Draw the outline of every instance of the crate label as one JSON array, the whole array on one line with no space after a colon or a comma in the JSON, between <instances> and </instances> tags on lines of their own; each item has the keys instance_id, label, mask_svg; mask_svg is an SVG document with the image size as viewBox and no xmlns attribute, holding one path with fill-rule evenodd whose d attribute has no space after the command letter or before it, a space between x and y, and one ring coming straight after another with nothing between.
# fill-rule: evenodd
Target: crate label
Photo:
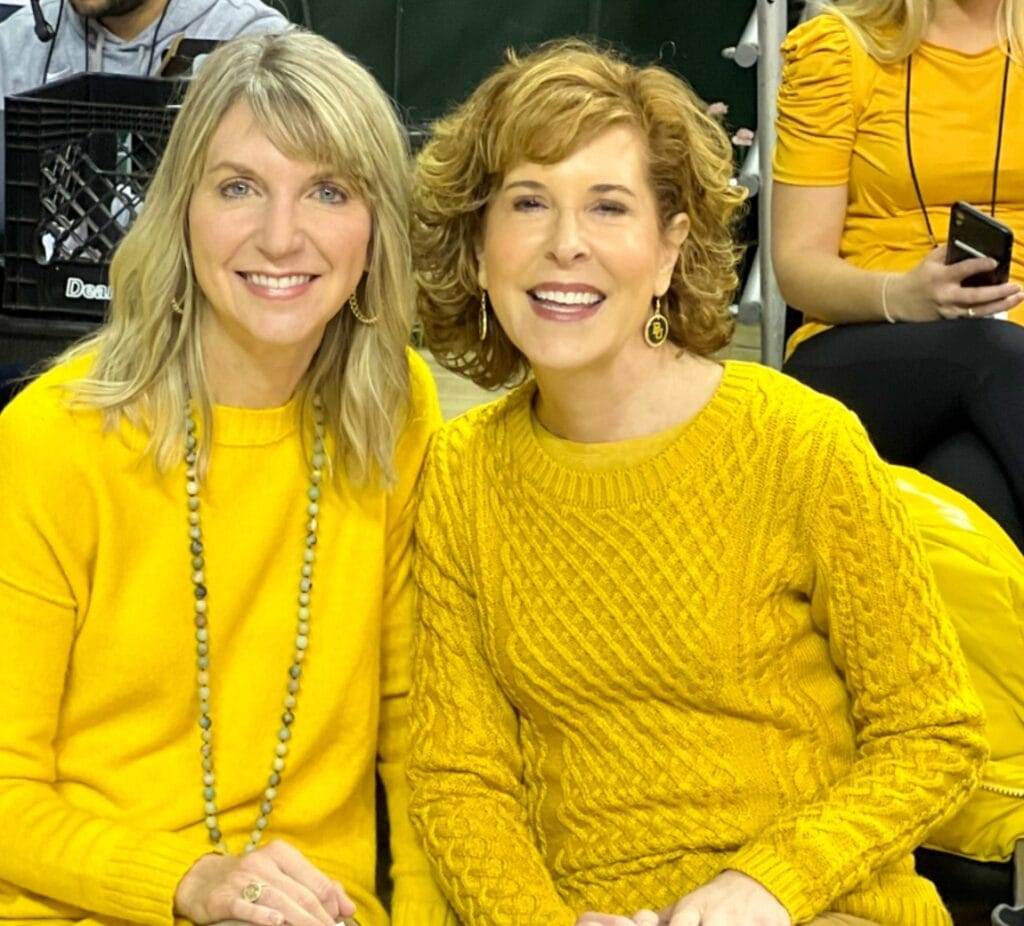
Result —
<instances>
[{"instance_id":1,"label":"crate label","mask_svg":"<svg viewBox=\"0 0 1024 926\"><path fill-rule=\"evenodd\" d=\"M111 297L111 290L109 285L88 283L77 277L69 276L66 280L65 297L71 299L82 299L100 301L109 301Z\"/></svg>"}]
</instances>

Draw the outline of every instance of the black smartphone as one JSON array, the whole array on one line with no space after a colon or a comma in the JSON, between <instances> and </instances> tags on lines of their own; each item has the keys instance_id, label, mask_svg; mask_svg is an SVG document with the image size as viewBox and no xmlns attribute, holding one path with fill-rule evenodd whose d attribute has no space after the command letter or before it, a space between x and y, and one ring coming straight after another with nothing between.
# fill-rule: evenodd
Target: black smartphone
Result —
<instances>
[{"instance_id":1,"label":"black smartphone","mask_svg":"<svg viewBox=\"0 0 1024 926\"><path fill-rule=\"evenodd\" d=\"M991 270L975 274L963 280L961 285L974 287L1004 284L1008 281L1013 244L1013 233L1009 227L963 201L956 201L951 208L945 264L951 264L975 257L989 257L997 260L997 266Z\"/></svg>"}]
</instances>

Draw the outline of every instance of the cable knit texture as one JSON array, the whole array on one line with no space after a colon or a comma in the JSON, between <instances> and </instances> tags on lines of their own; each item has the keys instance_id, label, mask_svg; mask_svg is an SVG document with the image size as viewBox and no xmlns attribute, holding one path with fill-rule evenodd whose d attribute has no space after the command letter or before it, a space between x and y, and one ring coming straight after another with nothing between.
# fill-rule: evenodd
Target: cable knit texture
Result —
<instances>
[{"instance_id":1,"label":"cable knit texture","mask_svg":"<svg viewBox=\"0 0 1024 926\"><path fill-rule=\"evenodd\" d=\"M915 875L910 849L971 791L985 755L980 713L960 651L891 475L874 453L857 420L837 403L761 366L730 362L713 400L665 448L632 465L598 472L552 454L531 427L532 384L449 424L433 440L417 524L420 623L413 679L412 814L445 889L466 926L570 926L584 909L623 913L666 905L729 867L749 874L778 896L798 924L830 908L883 924L949 924L934 887Z\"/></svg>"},{"instance_id":2,"label":"cable knit texture","mask_svg":"<svg viewBox=\"0 0 1024 926\"><path fill-rule=\"evenodd\" d=\"M119 433L104 430L96 410L69 407L63 384L88 372L87 357L55 368L25 389L0 415L0 492L6 515L0 538L0 631L5 645L4 684L0 689L0 921L64 922L171 924L174 891L186 871L211 848L204 825L184 464L161 476L144 453L146 435L125 425ZM374 772L385 781L391 814L395 886L393 926L444 926L451 921L408 819L405 765L414 591L410 574L417 480L430 433L441 422L435 390L425 363L410 353L411 415L395 454L399 480L393 492L353 487L344 478L323 484L309 645L286 770L266 834L289 842L350 891L364 926L386 926L389 918L374 895L376 848ZM257 817L273 755L295 632L296 597L307 516L308 459L299 441L298 400L276 409L217 408L210 472L202 490L205 573L209 587L210 679L220 825L230 850L240 852Z\"/></svg>"}]
</instances>

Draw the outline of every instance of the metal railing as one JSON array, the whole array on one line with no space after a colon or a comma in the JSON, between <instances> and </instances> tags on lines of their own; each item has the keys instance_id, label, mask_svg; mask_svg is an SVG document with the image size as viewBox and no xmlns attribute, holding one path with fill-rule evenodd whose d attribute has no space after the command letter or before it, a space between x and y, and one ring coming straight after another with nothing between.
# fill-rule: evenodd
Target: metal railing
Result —
<instances>
[{"instance_id":1,"label":"metal railing","mask_svg":"<svg viewBox=\"0 0 1024 926\"><path fill-rule=\"evenodd\" d=\"M747 188L751 197L758 196L758 247L737 306L739 320L746 324L761 324L761 362L777 369L781 368L783 357L786 305L778 288L771 260L772 155L775 143L776 98L781 75L780 47L787 31L787 0L758 0L736 45L723 49L723 55L742 67L757 66L757 127L753 144L736 179L737 183Z\"/></svg>"}]
</instances>

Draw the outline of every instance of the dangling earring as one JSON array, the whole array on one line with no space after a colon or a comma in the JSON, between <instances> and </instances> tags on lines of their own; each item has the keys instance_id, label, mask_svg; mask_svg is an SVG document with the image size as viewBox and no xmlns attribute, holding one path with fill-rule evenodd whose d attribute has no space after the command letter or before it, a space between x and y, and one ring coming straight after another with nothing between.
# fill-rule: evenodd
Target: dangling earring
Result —
<instances>
[{"instance_id":1,"label":"dangling earring","mask_svg":"<svg viewBox=\"0 0 1024 926\"><path fill-rule=\"evenodd\" d=\"M377 316L368 316L361 311L355 291L353 291L348 300L349 306L352 313L358 321L366 325L372 325L376 324L378 320Z\"/></svg>"},{"instance_id":2,"label":"dangling earring","mask_svg":"<svg viewBox=\"0 0 1024 926\"><path fill-rule=\"evenodd\" d=\"M647 344L653 348L660 347L667 339L669 331L668 319L661 313L661 298L656 296L654 306L654 313L648 320L644 329L644 338Z\"/></svg>"},{"instance_id":3,"label":"dangling earring","mask_svg":"<svg viewBox=\"0 0 1024 926\"><path fill-rule=\"evenodd\" d=\"M487 291L482 289L481 293L479 322L478 326L479 334L479 339L481 342L486 339L488 331Z\"/></svg>"},{"instance_id":4,"label":"dangling earring","mask_svg":"<svg viewBox=\"0 0 1024 926\"><path fill-rule=\"evenodd\" d=\"M177 298L171 298L171 309L174 314L180 315L184 315L184 310L181 304Z\"/></svg>"}]
</instances>

